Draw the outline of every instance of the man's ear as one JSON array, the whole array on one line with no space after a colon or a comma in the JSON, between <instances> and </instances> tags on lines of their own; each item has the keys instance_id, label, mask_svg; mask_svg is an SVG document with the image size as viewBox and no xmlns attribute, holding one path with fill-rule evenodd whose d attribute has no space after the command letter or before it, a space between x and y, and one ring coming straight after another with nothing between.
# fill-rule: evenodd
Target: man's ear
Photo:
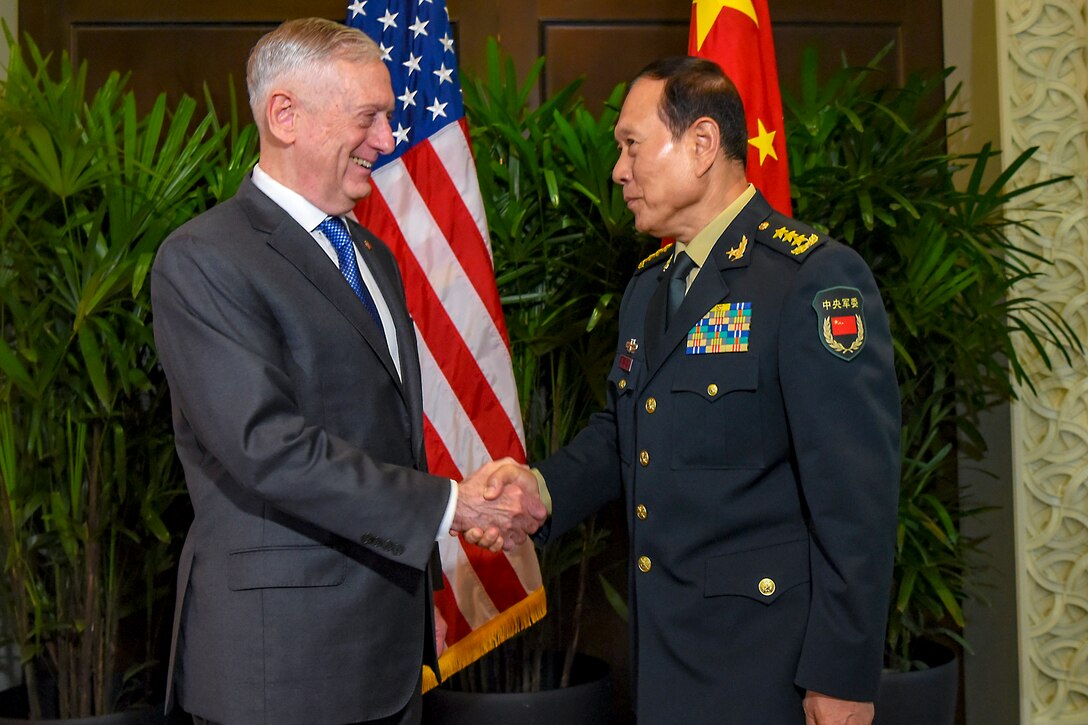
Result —
<instances>
[{"instance_id":1,"label":"man's ear","mask_svg":"<svg viewBox=\"0 0 1088 725\"><path fill-rule=\"evenodd\" d=\"M270 95L265 107L267 126L271 135L280 142L286 144L292 143L296 136L299 111L299 101L291 92L284 90L275 90Z\"/></svg>"},{"instance_id":2,"label":"man's ear","mask_svg":"<svg viewBox=\"0 0 1088 725\"><path fill-rule=\"evenodd\" d=\"M695 121L689 129L694 151L696 172L698 176L704 175L712 166L717 159L720 151L721 139L719 125L710 117L701 117Z\"/></svg>"}]
</instances>

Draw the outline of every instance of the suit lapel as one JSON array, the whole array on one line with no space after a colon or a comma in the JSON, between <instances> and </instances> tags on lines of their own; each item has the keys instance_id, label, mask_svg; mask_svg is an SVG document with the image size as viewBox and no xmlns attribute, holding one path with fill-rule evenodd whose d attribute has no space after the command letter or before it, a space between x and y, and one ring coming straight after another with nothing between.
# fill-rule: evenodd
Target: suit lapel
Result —
<instances>
[{"instance_id":1,"label":"suit lapel","mask_svg":"<svg viewBox=\"0 0 1088 725\"><path fill-rule=\"evenodd\" d=\"M326 297L332 306L349 321L369 345L404 395L403 387L390 355L384 336L336 267L321 250L307 230L302 229L286 212L258 190L248 177L237 194L239 201L245 205L254 228L268 234L267 244L287 260Z\"/></svg>"},{"instance_id":2,"label":"suit lapel","mask_svg":"<svg viewBox=\"0 0 1088 725\"><path fill-rule=\"evenodd\" d=\"M349 228L354 239L361 241L363 247L361 256L371 270L382 292L393 320L399 353L402 388L408 406L412 424L412 438L413 448L421 462L425 460L423 456L423 432L422 428L423 410L418 348L414 323L409 314L399 270L396 266L392 253L380 254L375 251L379 248L385 249L384 244L366 228L349 219Z\"/></svg>"}]
</instances>

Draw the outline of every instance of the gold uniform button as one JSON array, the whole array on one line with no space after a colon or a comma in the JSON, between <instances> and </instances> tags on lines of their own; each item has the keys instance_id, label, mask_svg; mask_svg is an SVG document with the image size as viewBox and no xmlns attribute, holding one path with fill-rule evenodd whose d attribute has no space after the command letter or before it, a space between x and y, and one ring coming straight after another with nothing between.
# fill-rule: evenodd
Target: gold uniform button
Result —
<instances>
[{"instance_id":1,"label":"gold uniform button","mask_svg":"<svg viewBox=\"0 0 1088 725\"><path fill-rule=\"evenodd\" d=\"M776 587L775 582L769 578L763 578L758 585L759 590L762 595L768 597L774 594Z\"/></svg>"},{"instance_id":2,"label":"gold uniform button","mask_svg":"<svg viewBox=\"0 0 1088 725\"><path fill-rule=\"evenodd\" d=\"M649 397L645 403L645 409L647 413L652 414L656 411L657 407L657 400L653 397Z\"/></svg>"},{"instance_id":3,"label":"gold uniform button","mask_svg":"<svg viewBox=\"0 0 1088 725\"><path fill-rule=\"evenodd\" d=\"M638 560L638 567L641 571L645 573L650 571L652 567L652 563L648 556L640 556Z\"/></svg>"},{"instance_id":4,"label":"gold uniform button","mask_svg":"<svg viewBox=\"0 0 1088 725\"><path fill-rule=\"evenodd\" d=\"M650 461L650 457L648 451L642 450L639 455L639 460L642 466L648 466Z\"/></svg>"},{"instance_id":5,"label":"gold uniform button","mask_svg":"<svg viewBox=\"0 0 1088 725\"><path fill-rule=\"evenodd\" d=\"M637 518L641 520L646 520L648 515L648 511L645 505L639 504L635 508Z\"/></svg>"},{"instance_id":6,"label":"gold uniform button","mask_svg":"<svg viewBox=\"0 0 1088 725\"><path fill-rule=\"evenodd\" d=\"M717 395L719 390L717 384L711 383L707 388L707 392L709 396L713 397Z\"/></svg>"},{"instance_id":7,"label":"gold uniform button","mask_svg":"<svg viewBox=\"0 0 1088 725\"><path fill-rule=\"evenodd\" d=\"M763 231L770 227L769 222L765 221L763 221L758 227L759 231Z\"/></svg>"},{"instance_id":8,"label":"gold uniform button","mask_svg":"<svg viewBox=\"0 0 1088 725\"><path fill-rule=\"evenodd\" d=\"M627 383L626 379L621 379L618 384L618 386L621 390L626 388Z\"/></svg>"}]
</instances>

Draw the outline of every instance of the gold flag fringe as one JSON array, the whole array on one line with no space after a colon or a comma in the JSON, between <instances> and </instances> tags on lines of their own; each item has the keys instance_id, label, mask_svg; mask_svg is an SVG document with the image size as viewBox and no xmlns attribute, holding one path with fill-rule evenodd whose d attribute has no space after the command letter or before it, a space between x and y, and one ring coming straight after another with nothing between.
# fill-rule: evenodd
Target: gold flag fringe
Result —
<instances>
[{"instance_id":1,"label":"gold flag fringe","mask_svg":"<svg viewBox=\"0 0 1088 725\"><path fill-rule=\"evenodd\" d=\"M547 610L544 587L540 587L527 595L523 600L499 614L452 645L439 657L439 669L445 675L444 679L466 667L514 635L535 623L545 616ZM423 693L438 685L435 675L429 666L423 666Z\"/></svg>"}]
</instances>

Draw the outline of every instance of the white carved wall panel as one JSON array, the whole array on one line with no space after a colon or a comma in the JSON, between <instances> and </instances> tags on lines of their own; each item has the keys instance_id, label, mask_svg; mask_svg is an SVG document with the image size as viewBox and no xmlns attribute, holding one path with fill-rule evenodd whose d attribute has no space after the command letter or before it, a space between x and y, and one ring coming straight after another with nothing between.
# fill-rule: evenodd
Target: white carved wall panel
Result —
<instances>
[{"instance_id":1,"label":"white carved wall panel","mask_svg":"<svg viewBox=\"0 0 1088 725\"><path fill-rule=\"evenodd\" d=\"M1017 554L1021 676L1021 722L1031 725L1088 725L1088 362L1080 356L1067 366L1059 357L1050 372L1025 344L1019 344L1037 391L1024 390L1013 408L1013 455L1016 496ZM1088 34L1085 0L998 0L999 60L1003 102L1002 131L1006 164L1028 147L1039 146L1039 150L1014 183L1022 186L1053 176L1070 175L1074 179L1034 192L1029 201L1045 209L1032 215L1038 235L1017 235L1017 242L1052 263L1033 265L1039 276L1022 285L1018 293L1045 300L1061 311L1083 340L1088 341Z\"/></svg>"}]
</instances>

